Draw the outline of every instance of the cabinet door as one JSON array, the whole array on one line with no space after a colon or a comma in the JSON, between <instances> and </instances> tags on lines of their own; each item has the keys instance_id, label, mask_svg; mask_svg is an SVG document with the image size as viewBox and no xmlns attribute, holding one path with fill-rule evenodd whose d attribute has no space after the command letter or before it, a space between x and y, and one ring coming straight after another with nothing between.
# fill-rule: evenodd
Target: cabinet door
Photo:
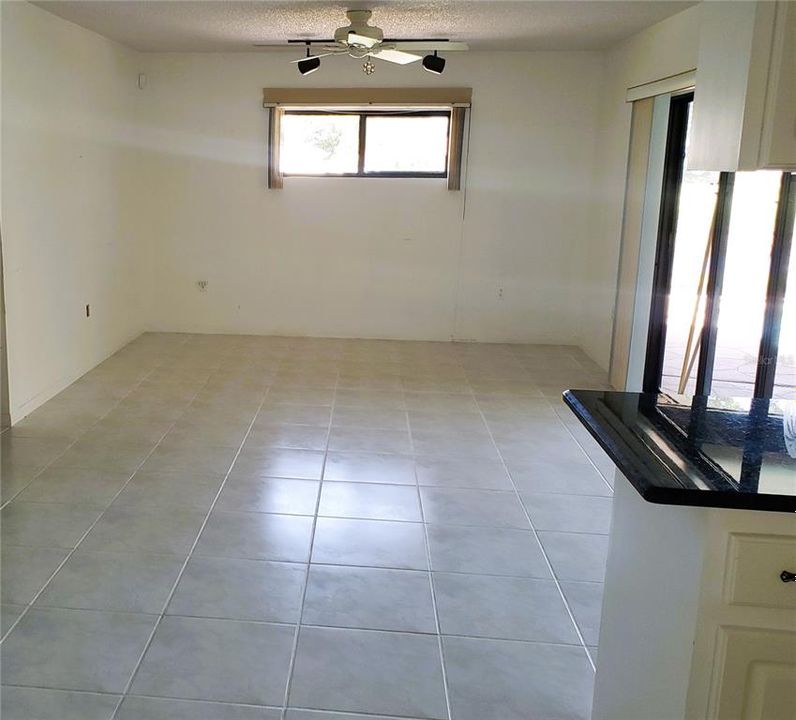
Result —
<instances>
[{"instance_id":1,"label":"cabinet door","mask_svg":"<svg viewBox=\"0 0 796 720\"><path fill-rule=\"evenodd\" d=\"M768 73L775 16L775 5L771 3L743 2L702 2L700 6L699 46L695 84L695 94L688 163L688 170L729 171L757 169L764 115Z\"/></svg>"},{"instance_id":2,"label":"cabinet door","mask_svg":"<svg viewBox=\"0 0 796 720\"><path fill-rule=\"evenodd\" d=\"M689 170L732 171L764 169L796 170L796 1L780 0L776 2L701 2L700 35L691 141L688 164Z\"/></svg>"},{"instance_id":3,"label":"cabinet door","mask_svg":"<svg viewBox=\"0 0 796 720\"><path fill-rule=\"evenodd\" d=\"M790 568L796 568L796 537L792 536L731 533L730 537L725 578L724 601L731 606L748 606L796 611L796 583L784 583L780 577L782 571L795 571ZM794 625L796 628L796 614L794 614Z\"/></svg>"},{"instance_id":4,"label":"cabinet door","mask_svg":"<svg viewBox=\"0 0 796 720\"><path fill-rule=\"evenodd\" d=\"M775 31L766 99L765 119L761 148L761 167L776 169L796 169L796 2L777 2Z\"/></svg>"},{"instance_id":5,"label":"cabinet door","mask_svg":"<svg viewBox=\"0 0 796 720\"><path fill-rule=\"evenodd\" d=\"M715 666L717 671L714 677L712 710L708 717L718 720L793 720L796 706L796 633L751 628L721 627L718 647L719 661Z\"/></svg>"}]
</instances>

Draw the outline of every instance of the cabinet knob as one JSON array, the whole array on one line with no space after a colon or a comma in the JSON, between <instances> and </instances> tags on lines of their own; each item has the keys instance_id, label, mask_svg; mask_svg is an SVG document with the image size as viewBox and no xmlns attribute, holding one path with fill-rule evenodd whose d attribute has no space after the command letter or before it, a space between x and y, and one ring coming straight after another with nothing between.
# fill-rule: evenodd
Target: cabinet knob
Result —
<instances>
[{"instance_id":1,"label":"cabinet knob","mask_svg":"<svg viewBox=\"0 0 796 720\"><path fill-rule=\"evenodd\" d=\"M785 570L783 570L780 575L781 581L785 583L791 583L796 582L796 573Z\"/></svg>"}]
</instances>

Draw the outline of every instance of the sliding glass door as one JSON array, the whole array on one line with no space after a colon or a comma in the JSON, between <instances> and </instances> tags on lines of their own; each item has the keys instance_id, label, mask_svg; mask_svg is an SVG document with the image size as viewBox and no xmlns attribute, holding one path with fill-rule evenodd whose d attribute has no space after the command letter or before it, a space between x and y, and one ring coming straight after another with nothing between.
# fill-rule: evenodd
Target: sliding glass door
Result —
<instances>
[{"instance_id":1,"label":"sliding glass door","mask_svg":"<svg viewBox=\"0 0 796 720\"><path fill-rule=\"evenodd\" d=\"M749 397L796 398L796 289L787 290L787 280L793 264L791 254L796 186L796 175L769 171L729 173L700 172L686 170L693 95L680 95L671 100L657 250L644 381L646 391Z\"/></svg>"}]
</instances>

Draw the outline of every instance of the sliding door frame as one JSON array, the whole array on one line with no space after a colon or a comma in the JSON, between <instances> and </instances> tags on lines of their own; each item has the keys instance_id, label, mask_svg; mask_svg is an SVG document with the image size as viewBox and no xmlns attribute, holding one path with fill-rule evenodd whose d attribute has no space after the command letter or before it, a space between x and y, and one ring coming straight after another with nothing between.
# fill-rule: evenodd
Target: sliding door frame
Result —
<instances>
[{"instance_id":1,"label":"sliding door frame","mask_svg":"<svg viewBox=\"0 0 796 720\"><path fill-rule=\"evenodd\" d=\"M695 395L710 395L714 367L720 300L722 293L734 184L734 173L722 172L719 179L716 202L709 240L710 247L704 318L700 336L700 344L695 391Z\"/></svg>"},{"instance_id":2,"label":"sliding door frame","mask_svg":"<svg viewBox=\"0 0 796 720\"><path fill-rule=\"evenodd\" d=\"M773 394L777 363L782 314L788 278L788 272L796 212L796 175L787 172L782 175L771 255L771 259L766 298L766 305L757 366L754 396L761 398L771 398Z\"/></svg>"},{"instance_id":3,"label":"sliding door frame","mask_svg":"<svg viewBox=\"0 0 796 720\"><path fill-rule=\"evenodd\" d=\"M668 304L671 286L681 187L684 171L689 108L693 100L693 92L671 97L653 282L642 391L653 393L659 392L663 375L667 330ZM753 397L769 399L773 396L781 323L796 211L796 175L785 171L782 176L771 254L763 326L761 335ZM721 299L735 176L733 172L721 172L713 219L708 240L710 247L704 318L700 333L695 395L709 395L711 391Z\"/></svg>"},{"instance_id":4,"label":"sliding door frame","mask_svg":"<svg viewBox=\"0 0 796 720\"><path fill-rule=\"evenodd\" d=\"M667 324L668 301L671 285L675 238L678 220L680 191L684 169L689 106L695 96L691 92L671 97L669 109L669 127L666 143L657 243L653 276L653 288L649 322L647 351L642 388L644 392L658 392L663 371Z\"/></svg>"}]
</instances>

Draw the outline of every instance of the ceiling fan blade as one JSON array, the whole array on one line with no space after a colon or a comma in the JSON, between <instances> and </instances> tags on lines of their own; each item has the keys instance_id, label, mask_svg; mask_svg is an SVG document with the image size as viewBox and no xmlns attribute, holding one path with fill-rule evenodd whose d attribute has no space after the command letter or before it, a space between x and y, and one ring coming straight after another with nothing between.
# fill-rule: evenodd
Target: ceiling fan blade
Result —
<instances>
[{"instance_id":1,"label":"ceiling fan blade","mask_svg":"<svg viewBox=\"0 0 796 720\"><path fill-rule=\"evenodd\" d=\"M347 38L349 45L359 45L371 48L380 43L379 40L358 34L352 31L348 33Z\"/></svg>"},{"instance_id":2,"label":"ceiling fan blade","mask_svg":"<svg viewBox=\"0 0 796 720\"><path fill-rule=\"evenodd\" d=\"M389 49L379 49L378 51L369 53L370 55L379 59L397 64L404 65L412 63L421 60L420 55L415 55L399 50L387 48Z\"/></svg>"},{"instance_id":3,"label":"ceiling fan blade","mask_svg":"<svg viewBox=\"0 0 796 720\"><path fill-rule=\"evenodd\" d=\"M433 41L404 41L396 40L390 43L397 49L408 51L437 51L441 52L454 51L465 51L469 49L468 44L463 42Z\"/></svg>"},{"instance_id":4,"label":"ceiling fan blade","mask_svg":"<svg viewBox=\"0 0 796 720\"><path fill-rule=\"evenodd\" d=\"M328 50L330 51L319 53L315 53L308 57L304 57L296 59L289 61L290 64L295 64L308 59L315 58L320 58L325 57L331 55L339 54L342 50Z\"/></svg>"}]
</instances>

